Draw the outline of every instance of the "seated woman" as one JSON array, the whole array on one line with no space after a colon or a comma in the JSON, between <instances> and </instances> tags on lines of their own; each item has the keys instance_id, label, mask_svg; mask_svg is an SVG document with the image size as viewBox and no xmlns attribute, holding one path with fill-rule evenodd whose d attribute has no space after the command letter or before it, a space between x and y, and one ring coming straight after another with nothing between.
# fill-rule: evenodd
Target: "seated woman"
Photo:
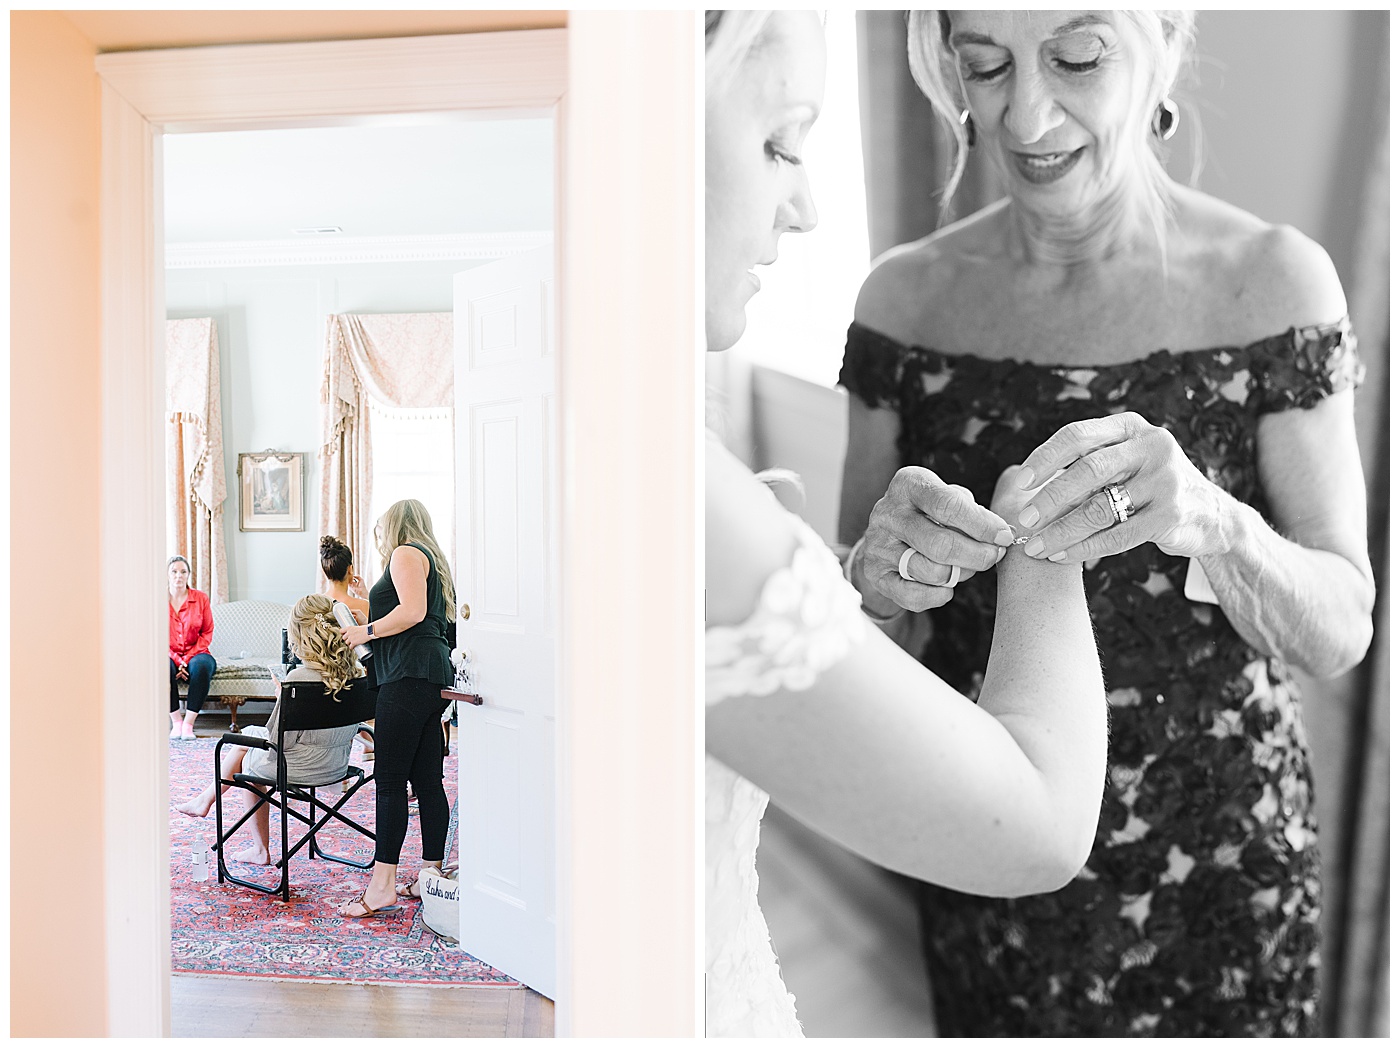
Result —
<instances>
[{"instance_id":1,"label":"seated woman","mask_svg":"<svg viewBox=\"0 0 1400 1048\"><path fill-rule=\"evenodd\" d=\"M355 571L353 564L353 552L348 545L335 537L327 535L320 539L320 561L323 574L329 583L328 594L332 599L346 605L352 613L357 623L363 625L369 621L369 603L362 579ZM366 760L372 760L374 753L373 736L367 731L360 735ZM378 686L372 670L369 674L371 688Z\"/></svg>"},{"instance_id":2,"label":"seated woman","mask_svg":"<svg viewBox=\"0 0 1400 1048\"><path fill-rule=\"evenodd\" d=\"M314 594L301 598L293 608L288 629L289 644L303 663L288 675L287 680L322 680L333 695L349 687L352 681L365 676L365 671L341 637L340 628L332 613L333 602L329 596ZM318 782L333 778L347 767L357 726L350 726L287 732L284 740L289 782ZM277 772L277 752L232 745L225 749L219 778L227 780L239 772L274 779ZM252 847L230 857L239 861L262 865L269 864L269 805L261 805L250 822L256 840ZM202 791L176 807L179 812L197 818L206 818L214 803L217 782L212 781ZM240 733L270 740L276 739L282 701L279 697L266 727L246 727Z\"/></svg>"},{"instance_id":3,"label":"seated woman","mask_svg":"<svg viewBox=\"0 0 1400 1048\"><path fill-rule=\"evenodd\" d=\"M328 595L347 606L353 613L357 623L362 624L368 622L369 604L362 579L354 571L352 549L338 538L327 535L320 539L320 562L323 573L329 583Z\"/></svg>"},{"instance_id":4,"label":"seated woman","mask_svg":"<svg viewBox=\"0 0 1400 1048\"><path fill-rule=\"evenodd\" d=\"M191 740L195 738L193 725L207 696L217 662L209 652L214 626L209 598L206 594L188 585L191 573L190 564L184 556L177 554L168 560L169 591L170 740ZM182 698L178 686L183 683L188 685L187 695ZM182 700L187 708L181 713Z\"/></svg>"}]
</instances>

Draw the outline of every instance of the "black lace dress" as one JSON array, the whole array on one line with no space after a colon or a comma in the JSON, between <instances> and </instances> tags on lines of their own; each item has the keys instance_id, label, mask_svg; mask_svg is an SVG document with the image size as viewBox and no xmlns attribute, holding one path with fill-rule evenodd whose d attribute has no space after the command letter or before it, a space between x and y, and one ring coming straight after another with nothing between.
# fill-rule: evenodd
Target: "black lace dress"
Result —
<instances>
[{"instance_id":1,"label":"black lace dress","mask_svg":"<svg viewBox=\"0 0 1400 1048\"><path fill-rule=\"evenodd\" d=\"M1311 779L1296 687L1283 663L1249 647L1215 605L1189 602L1183 592L1189 561L1147 545L1085 566L1086 591L1103 664L1111 716L1108 781L1092 856L1077 878L1061 891L1007 901L920 884L922 934L939 1032L943 1036L1060 1035L1306 1035L1317 1033L1320 875ZM989 504L996 478L1066 423L1131 409L1171 431L1195 466L1234 497L1269 516L1256 468L1255 439L1259 415L1291 408L1309 408L1363 376L1348 322L1292 331L1242 347L1157 354L1112 366L1056 367L908 347L853 323L839 382L869 405L899 412L901 462L926 466ZM989 653L995 608L996 577L988 571L959 586L955 600L931 613L935 630L922 661L955 687L975 699Z\"/></svg>"}]
</instances>

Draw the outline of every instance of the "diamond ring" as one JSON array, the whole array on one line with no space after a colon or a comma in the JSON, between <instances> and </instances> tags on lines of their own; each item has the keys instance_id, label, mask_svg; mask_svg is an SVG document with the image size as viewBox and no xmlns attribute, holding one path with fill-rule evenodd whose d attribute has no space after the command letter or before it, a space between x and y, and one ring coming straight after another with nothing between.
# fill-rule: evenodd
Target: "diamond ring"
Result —
<instances>
[{"instance_id":1,"label":"diamond ring","mask_svg":"<svg viewBox=\"0 0 1400 1048\"><path fill-rule=\"evenodd\" d=\"M1127 490L1116 484L1112 484L1103 490L1109 496L1110 505L1118 524L1125 524L1134 511L1133 501Z\"/></svg>"}]
</instances>

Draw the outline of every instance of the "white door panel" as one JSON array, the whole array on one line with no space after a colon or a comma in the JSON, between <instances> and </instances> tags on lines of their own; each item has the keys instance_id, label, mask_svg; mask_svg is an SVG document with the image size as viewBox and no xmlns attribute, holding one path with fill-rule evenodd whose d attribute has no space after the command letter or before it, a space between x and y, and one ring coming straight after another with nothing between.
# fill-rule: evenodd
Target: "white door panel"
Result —
<instances>
[{"instance_id":1,"label":"white door panel","mask_svg":"<svg viewBox=\"0 0 1400 1048\"><path fill-rule=\"evenodd\" d=\"M459 622L459 642L472 650L479 706L460 705L459 817L462 894L461 943L470 954L552 998L555 992L554 803L555 666L554 573L550 559L557 548L554 487L557 482L555 368L553 356L553 250L546 248L457 274L454 285L456 351L457 549L466 552L458 584L460 599L471 606L470 619Z\"/></svg>"}]
</instances>

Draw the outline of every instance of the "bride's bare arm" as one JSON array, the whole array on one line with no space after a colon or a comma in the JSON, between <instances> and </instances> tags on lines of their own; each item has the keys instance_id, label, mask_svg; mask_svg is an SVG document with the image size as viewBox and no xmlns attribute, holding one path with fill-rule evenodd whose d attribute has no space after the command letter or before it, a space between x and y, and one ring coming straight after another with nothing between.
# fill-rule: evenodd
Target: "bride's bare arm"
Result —
<instances>
[{"instance_id":1,"label":"bride's bare arm","mask_svg":"<svg viewBox=\"0 0 1400 1048\"><path fill-rule=\"evenodd\" d=\"M846 657L820 675L811 689L728 699L707 710L707 750L767 791L786 811L874 862L916 877L978 894L1013 896L1053 890L1068 881L1083 864L1093 840L1106 770L1106 710L1098 657L1085 604L1080 570L1028 559L1015 546L999 564L998 618L980 705L968 701L871 626ZM747 617L766 578L792 556L791 522L743 466L712 448L707 466L707 595L709 624L735 624Z\"/></svg>"}]
</instances>

